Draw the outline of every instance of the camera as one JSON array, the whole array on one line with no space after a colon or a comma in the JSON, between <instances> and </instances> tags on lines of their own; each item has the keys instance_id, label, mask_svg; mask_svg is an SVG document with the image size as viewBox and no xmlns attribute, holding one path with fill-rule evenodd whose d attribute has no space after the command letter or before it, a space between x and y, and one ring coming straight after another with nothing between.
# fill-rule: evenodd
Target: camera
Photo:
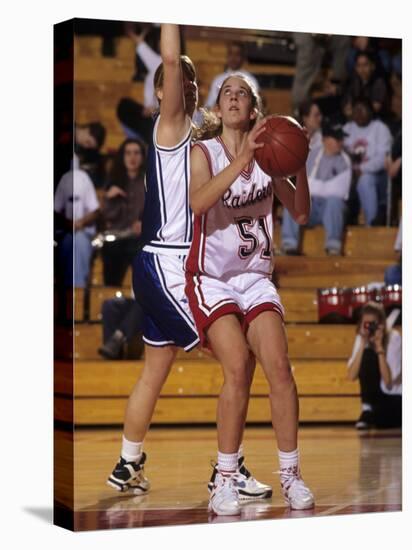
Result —
<instances>
[{"instance_id":1,"label":"camera","mask_svg":"<svg viewBox=\"0 0 412 550\"><path fill-rule=\"evenodd\" d=\"M363 154L361 153L353 153L351 156L352 162L355 164L359 164L362 162L363 158Z\"/></svg>"},{"instance_id":2,"label":"camera","mask_svg":"<svg viewBox=\"0 0 412 550\"><path fill-rule=\"evenodd\" d=\"M373 337L375 333L378 328L378 323L375 321L371 321L369 322L365 322L364 324L364 328L368 331L368 335L369 337Z\"/></svg>"}]
</instances>

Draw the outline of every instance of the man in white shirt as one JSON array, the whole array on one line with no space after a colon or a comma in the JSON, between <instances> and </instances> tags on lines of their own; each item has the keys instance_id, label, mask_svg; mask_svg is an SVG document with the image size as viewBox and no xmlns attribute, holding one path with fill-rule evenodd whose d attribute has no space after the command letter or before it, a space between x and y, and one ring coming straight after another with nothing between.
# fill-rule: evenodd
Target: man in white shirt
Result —
<instances>
[{"instance_id":1,"label":"man in white shirt","mask_svg":"<svg viewBox=\"0 0 412 550\"><path fill-rule=\"evenodd\" d=\"M235 72L239 72L246 76L252 83L258 92L259 90L259 86L255 77L249 72L241 68L246 60L244 43L238 42L232 42L228 44L227 51L227 55L226 68L224 72L216 76L212 82L210 87L208 96L205 103L205 107L209 109L214 108L220 88L224 80L231 74Z\"/></svg>"},{"instance_id":2,"label":"man in white shirt","mask_svg":"<svg viewBox=\"0 0 412 550\"><path fill-rule=\"evenodd\" d=\"M99 204L94 186L90 178L85 171L76 169L68 172L62 176L56 189L54 200L54 206L57 224L63 229L58 238L59 256L64 270L64 284L68 287L84 288L87 284L90 267L90 263L92 252L91 240L95 234L96 230L94 225L99 213Z\"/></svg>"},{"instance_id":3,"label":"man in white shirt","mask_svg":"<svg viewBox=\"0 0 412 550\"><path fill-rule=\"evenodd\" d=\"M312 227L321 223L325 229L325 249L329 255L340 255L341 253L346 201L348 199L352 175L350 158L343 150L343 139L345 135L341 126L338 122L334 123L326 120L322 128L322 144L318 147L310 150L306 165L308 177L308 181L311 198L311 212L307 226ZM298 255L300 227L285 208L282 223L282 247L284 252L289 255Z\"/></svg>"},{"instance_id":4,"label":"man in white shirt","mask_svg":"<svg viewBox=\"0 0 412 550\"><path fill-rule=\"evenodd\" d=\"M391 152L392 139L388 126L378 119L372 119L372 108L370 102L365 98L359 98L354 101L353 108L353 121L346 123L344 129L346 136L344 142L345 149L352 158L354 175L357 180L357 191L367 226L375 225L379 212L386 212L388 178L384 169L386 156Z\"/></svg>"}]
</instances>

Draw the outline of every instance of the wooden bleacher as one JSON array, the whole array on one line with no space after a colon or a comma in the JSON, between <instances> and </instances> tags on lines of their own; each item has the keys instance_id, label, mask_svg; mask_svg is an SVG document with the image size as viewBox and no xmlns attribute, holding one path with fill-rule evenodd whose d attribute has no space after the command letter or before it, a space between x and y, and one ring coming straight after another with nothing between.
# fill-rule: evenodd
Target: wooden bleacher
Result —
<instances>
[{"instance_id":1,"label":"wooden bleacher","mask_svg":"<svg viewBox=\"0 0 412 550\"><path fill-rule=\"evenodd\" d=\"M143 362L78 360L75 365L74 374L74 390L76 397L74 409L74 420L76 424L100 425L105 424L121 424L128 396L143 366ZM214 422L216 415L216 402L222 382L222 376L219 364L208 359L196 359L178 358L164 387L153 418L153 423L197 423ZM331 419L343 421L352 420L359 411L358 383L346 380L346 361L342 359L333 359L328 361L312 359L306 360L291 360L300 397L301 421L327 421ZM267 382L258 364L252 387L248 418L251 422L270 422L270 417ZM67 391L67 380L72 374L70 363L62 363L55 381L58 395L57 407L61 414L71 414L71 402L70 395Z\"/></svg>"}]
</instances>

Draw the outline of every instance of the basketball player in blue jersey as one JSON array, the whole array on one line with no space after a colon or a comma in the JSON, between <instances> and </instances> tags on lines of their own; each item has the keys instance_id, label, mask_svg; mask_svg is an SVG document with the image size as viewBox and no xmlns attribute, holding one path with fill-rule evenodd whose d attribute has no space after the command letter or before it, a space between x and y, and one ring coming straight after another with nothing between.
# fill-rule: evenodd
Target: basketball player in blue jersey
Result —
<instances>
[{"instance_id":1,"label":"basketball player in blue jersey","mask_svg":"<svg viewBox=\"0 0 412 550\"><path fill-rule=\"evenodd\" d=\"M129 398L126 410L120 460L106 482L118 491L130 491L138 495L146 494L151 486L144 474L145 454L143 450L143 441L148 429L158 397L176 356L178 346L188 351L199 344L199 339L185 293L185 280L184 261L189 251L192 238L192 215L189 203L190 150L192 135L192 117L196 107L198 96L195 69L190 59L180 55L179 26L166 24L161 27L161 48L162 63L155 73L154 84L160 107L153 131L153 143L149 149L146 179L146 193L143 220L143 235L144 247L136 256L133 266L133 287L135 295L144 310L143 335L145 346L145 359L143 371ZM272 492L271 487L260 483L248 472L243 463L242 448L238 452L238 474L240 481L240 499L270 498ZM249 381L252 380L255 363L254 359L248 362ZM211 481L213 487L214 472Z\"/></svg>"}]
</instances>

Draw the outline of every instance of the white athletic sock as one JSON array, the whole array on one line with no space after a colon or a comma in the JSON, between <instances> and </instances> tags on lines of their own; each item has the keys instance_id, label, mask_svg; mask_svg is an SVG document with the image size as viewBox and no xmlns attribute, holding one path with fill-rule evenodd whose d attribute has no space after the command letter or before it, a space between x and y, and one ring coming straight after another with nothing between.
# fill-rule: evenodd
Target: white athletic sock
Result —
<instances>
[{"instance_id":1,"label":"white athletic sock","mask_svg":"<svg viewBox=\"0 0 412 550\"><path fill-rule=\"evenodd\" d=\"M133 442L126 439L123 434L122 442L121 457L125 459L128 463L132 461L135 462L141 457L142 452L143 442Z\"/></svg>"},{"instance_id":2,"label":"white athletic sock","mask_svg":"<svg viewBox=\"0 0 412 550\"><path fill-rule=\"evenodd\" d=\"M235 472L238 466L238 452L230 454L222 453L218 451L218 469L220 473L224 474L230 474Z\"/></svg>"},{"instance_id":3,"label":"white athletic sock","mask_svg":"<svg viewBox=\"0 0 412 550\"><path fill-rule=\"evenodd\" d=\"M244 456L243 451L244 453L243 448L243 443L241 443L238 451L238 459L239 459Z\"/></svg>"},{"instance_id":4,"label":"white athletic sock","mask_svg":"<svg viewBox=\"0 0 412 550\"><path fill-rule=\"evenodd\" d=\"M299 466L299 453L298 449L290 452L286 452L278 450L278 454L280 467L280 476L282 485L286 480L292 476L298 477L300 475Z\"/></svg>"},{"instance_id":5,"label":"white athletic sock","mask_svg":"<svg viewBox=\"0 0 412 550\"><path fill-rule=\"evenodd\" d=\"M373 410L371 405L368 403L362 403L362 412L365 411L371 411Z\"/></svg>"}]
</instances>

